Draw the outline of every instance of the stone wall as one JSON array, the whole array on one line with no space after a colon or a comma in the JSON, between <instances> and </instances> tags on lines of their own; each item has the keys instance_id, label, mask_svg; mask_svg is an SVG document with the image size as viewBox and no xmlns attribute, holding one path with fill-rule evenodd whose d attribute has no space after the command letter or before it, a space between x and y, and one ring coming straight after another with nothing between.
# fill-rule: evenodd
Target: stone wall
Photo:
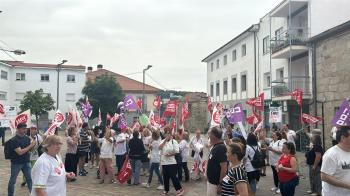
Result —
<instances>
[{"instance_id":1,"label":"stone wall","mask_svg":"<svg viewBox=\"0 0 350 196\"><path fill-rule=\"evenodd\" d=\"M331 147L330 131L332 127L331 121L336 111L336 108L340 105L344 98L350 97L350 29L340 34L334 35L326 39L316 42L316 73L317 99L322 101L325 97L325 101L324 105L325 113L324 121L325 119L325 131L326 147ZM317 103L318 116L321 116L321 103Z\"/></svg>"}]
</instances>

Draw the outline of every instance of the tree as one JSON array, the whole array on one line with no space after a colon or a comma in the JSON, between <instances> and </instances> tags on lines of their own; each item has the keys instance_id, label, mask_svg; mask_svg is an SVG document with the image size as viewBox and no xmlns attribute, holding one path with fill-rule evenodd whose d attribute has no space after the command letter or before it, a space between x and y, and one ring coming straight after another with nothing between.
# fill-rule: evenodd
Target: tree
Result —
<instances>
[{"instance_id":1,"label":"tree","mask_svg":"<svg viewBox=\"0 0 350 196\"><path fill-rule=\"evenodd\" d=\"M40 90L35 90L34 92L30 91L27 91L23 99L20 104L20 108L22 112L23 111L30 109L31 113L35 115L37 127L38 125L38 120L39 116L48 112L55 109L54 105L54 101L50 94L44 94L43 89L38 89Z\"/></svg>"},{"instance_id":2,"label":"tree","mask_svg":"<svg viewBox=\"0 0 350 196\"><path fill-rule=\"evenodd\" d=\"M101 115L104 122L107 112L113 115L116 111L118 103L123 100L124 96L122 89L114 77L105 74L100 76L96 77L95 81L87 81L85 86L82 91L82 94L86 97L80 98L77 104L80 108L80 102L84 102L87 96L90 103L93 107L93 111L91 117L94 118L98 117L99 107L101 110Z\"/></svg>"}]
</instances>

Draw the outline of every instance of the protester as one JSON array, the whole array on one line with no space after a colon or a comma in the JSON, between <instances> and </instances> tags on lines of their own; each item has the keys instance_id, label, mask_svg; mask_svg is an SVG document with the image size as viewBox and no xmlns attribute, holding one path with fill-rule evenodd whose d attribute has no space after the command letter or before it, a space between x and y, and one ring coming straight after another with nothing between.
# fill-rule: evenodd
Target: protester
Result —
<instances>
[{"instance_id":1,"label":"protester","mask_svg":"<svg viewBox=\"0 0 350 196\"><path fill-rule=\"evenodd\" d=\"M77 151L78 141L77 130L75 127L71 127L69 128L68 129L68 136L66 141L67 145L67 149L65 159L65 168L66 172L73 172L77 177L77 168L78 160ZM75 178L71 180L75 182Z\"/></svg>"},{"instance_id":2,"label":"protester","mask_svg":"<svg viewBox=\"0 0 350 196\"><path fill-rule=\"evenodd\" d=\"M173 137L171 134L172 128L170 127L165 127L164 129L164 133L165 139L161 141L159 148L161 151L161 162L163 175L164 185L164 191L161 195L167 195L169 191L169 182L170 178L176 191L176 196L179 196L184 194L184 189L183 189L179 180L176 175L177 173L177 163L175 159L175 154L180 152L179 151L179 147L177 141L173 139Z\"/></svg>"},{"instance_id":3,"label":"protester","mask_svg":"<svg viewBox=\"0 0 350 196\"><path fill-rule=\"evenodd\" d=\"M10 142L8 147L9 147L11 158L11 175L8 184L8 196L13 196L17 177L20 171L22 171L24 176L26 180L27 186L30 192L32 189L32 182L31 173L30 156L29 151L35 146L37 145L37 141L32 139L25 135L25 130L26 132L27 125L23 123L18 123L17 128L16 135L8 141L6 142Z\"/></svg>"},{"instance_id":4,"label":"protester","mask_svg":"<svg viewBox=\"0 0 350 196\"><path fill-rule=\"evenodd\" d=\"M133 185L137 185L136 186L140 184L139 180L142 164L141 160L145 154L146 150L145 149L142 141L139 137L139 132L136 130L134 130L132 139L129 142L129 157L131 161L131 165L133 174ZM129 186L131 182L132 181L128 181Z\"/></svg>"},{"instance_id":5,"label":"protester","mask_svg":"<svg viewBox=\"0 0 350 196\"><path fill-rule=\"evenodd\" d=\"M289 127L288 123L287 125L286 123L283 127L283 130L286 134L288 143L289 142L292 142L295 146L296 132L294 130L290 130Z\"/></svg>"},{"instance_id":6,"label":"protester","mask_svg":"<svg viewBox=\"0 0 350 196\"><path fill-rule=\"evenodd\" d=\"M71 179L75 178L74 172L66 173L64 165L61 159L59 154L62 146L62 142L59 136L53 135L47 137L44 142L43 147L44 152L39 158L35 164L32 171L33 183L33 189L30 196L48 196L53 195L66 196L66 178Z\"/></svg>"},{"instance_id":7,"label":"protester","mask_svg":"<svg viewBox=\"0 0 350 196\"><path fill-rule=\"evenodd\" d=\"M187 132L184 132L181 136L181 141L179 142L179 146L181 157L180 167L178 171L178 177L181 182L182 180L182 169L184 172L185 176L185 180L186 182L189 181L189 171L187 163L189 154L189 137Z\"/></svg>"},{"instance_id":8,"label":"protester","mask_svg":"<svg viewBox=\"0 0 350 196\"><path fill-rule=\"evenodd\" d=\"M146 176L148 171L150 167L150 160L147 155L148 155L149 151L149 147L151 139L151 133L149 129L148 128L144 128L141 135L142 135L142 138L143 144L145 148L145 156L143 156L142 161L142 171L141 175L144 176L142 175Z\"/></svg>"},{"instance_id":9,"label":"protester","mask_svg":"<svg viewBox=\"0 0 350 196\"><path fill-rule=\"evenodd\" d=\"M283 143L281 140L282 140L282 134L279 132L273 132L272 135L272 140L268 148L269 154L269 161L272 171L273 175L273 179L275 187L271 188L272 193L273 192L280 193L279 185L278 172L277 174L278 161L282 153Z\"/></svg>"},{"instance_id":10,"label":"protester","mask_svg":"<svg viewBox=\"0 0 350 196\"><path fill-rule=\"evenodd\" d=\"M195 149L194 149L197 144L201 144L199 145L204 146L204 144L203 140L201 136L201 132L200 129L197 129L196 131L196 135L191 139L189 145L192 150L191 153L191 155L192 159L195 155ZM203 156L203 151L201 151L199 153L201 159Z\"/></svg>"},{"instance_id":11,"label":"protester","mask_svg":"<svg viewBox=\"0 0 350 196\"><path fill-rule=\"evenodd\" d=\"M98 140L99 138L99 126L95 126L92 132L91 137L92 138L91 145L90 153L91 157L91 164L90 168L98 167L99 164L100 148Z\"/></svg>"},{"instance_id":12,"label":"protester","mask_svg":"<svg viewBox=\"0 0 350 196\"><path fill-rule=\"evenodd\" d=\"M257 188L256 189L260 176L260 168L255 168L252 164L252 162L254 158L256 152L260 150L258 146L258 143L257 138L254 133L249 133L247 137L247 142L246 151L245 155L244 164L247 174L249 184L252 191L253 192L255 193Z\"/></svg>"},{"instance_id":13,"label":"protester","mask_svg":"<svg viewBox=\"0 0 350 196\"><path fill-rule=\"evenodd\" d=\"M128 134L124 132L120 132L116 137L116 145L115 149L116 163L118 173L119 173L121 169L126 158L127 150L126 144L127 142L127 138L129 138L129 136Z\"/></svg>"},{"instance_id":14,"label":"protester","mask_svg":"<svg viewBox=\"0 0 350 196\"><path fill-rule=\"evenodd\" d=\"M210 148L208 160L206 173L207 179L207 196L213 196L221 193L221 187L220 185L227 172L227 168L228 166L227 162L226 147L221 139L222 137L222 130L218 127L214 127L210 129L208 133L210 141Z\"/></svg>"},{"instance_id":15,"label":"protester","mask_svg":"<svg viewBox=\"0 0 350 196\"><path fill-rule=\"evenodd\" d=\"M232 195L248 196L248 179L245 170L242 165L242 159L244 158L245 154L245 149L241 143L231 143L231 144L227 146L227 157L231 165L227 175L224 177L221 183L221 195L224 196L234 196Z\"/></svg>"},{"instance_id":16,"label":"protester","mask_svg":"<svg viewBox=\"0 0 350 196\"><path fill-rule=\"evenodd\" d=\"M350 195L350 126L343 126L338 129L336 135L336 139L338 144L334 146L327 150L323 157L323 160L321 170L322 190L322 196L346 196Z\"/></svg>"},{"instance_id":17,"label":"protester","mask_svg":"<svg viewBox=\"0 0 350 196\"><path fill-rule=\"evenodd\" d=\"M5 127L0 127L0 136L2 139L2 146L4 146L5 142L5 136L6 134L5 133L7 128Z\"/></svg>"},{"instance_id":18,"label":"protester","mask_svg":"<svg viewBox=\"0 0 350 196\"><path fill-rule=\"evenodd\" d=\"M109 177L108 182L113 183L115 183L113 170L112 164L112 160L114 153L114 148L115 140L113 136L114 136L114 130L109 129L111 128L106 128L106 130L104 138L97 139L101 147L100 150L100 164L99 162L100 177L101 179L100 184L102 184L106 182L105 176L106 172L104 171L107 171L107 176Z\"/></svg>"},{"instance_id":19,"label":"protester","mask_svg":"<svg viewBox=\"0 0 350 196\"><path fill-rule=\"evenodd\" d=\"M145 187L149 188L152 181L153 173L154 172L155 172L158 178L158 183L160 184L157 188L157 190L162 190L164 189L162 176L161 176L159 168L160 166L160 150L159 148L161 140L160 141L160 136L158 131L153 131L152 134L152 139L150 143L150 163L151 165L149 171L149 175L148 180L147 182L142 184Z\"/></svg>"},{"instance_id":20,"label":"protester","mask_svg":"<svg viewBox=\"0 0 350 196\"><path fill-rule=\"evenodd\" d=\"M321 173L320 171L322 163L322 157L324 152L322 146L322 144L320 135L313 135L311 139L312 143L312 147L310 151L306 154L306 163L308 164L309 168L309 178L311 190L309 193L316 196L321 194L322 189L321 178Z\"/></svg>"},{"instance_id":21,"label":"protester","mask_svg":"<svg viewBox=\"0 0 350 196\"><path fill-rule=\"evenodd\" d=\"M90 142L89 138L88 131L89 128L87 123L83 123L82 128L80 131L79 136L79 141L77 149L77 153L79 158L78 167L79 165L79 171L78 175L81 176L87 176L85 175L89 173L84 169L85 160L88 155L88 153L90 149Z\"/></svg>"},{"instance_id":22,"label":"protester","mask_svg":"<svg viewBox=\"0 0 350 196\"><path fill-rule=\"evenodd\" d=\"M262 176L266 176L266 165L270 164L269 163L268 158L268 154L269 154L267 149L270 143L271 139L266 138L266 129L264 128L265 131L262 131L259 133L258 134L259 141L258 142L259 147L261 150L261 151L265 157L265 166L262 167L260 175Z\"/></svg>"},{"instance_id":23,"label":"protester","mask_svg":"<svg viewBox=\"0 0 350 196\"><path fill-rule=\"evenodd\" d=\"M296 161L295 154L295 145L291 142L285 142L283 145L282 151L283 153L280 158L278 162L277 173L278 171L278 176L280 184L279 185L280 191L282 196L293 196L295 192L295 189L299 182L299 177L297 176L298 166L297 159Z\"/></svg>"}]
</instances>

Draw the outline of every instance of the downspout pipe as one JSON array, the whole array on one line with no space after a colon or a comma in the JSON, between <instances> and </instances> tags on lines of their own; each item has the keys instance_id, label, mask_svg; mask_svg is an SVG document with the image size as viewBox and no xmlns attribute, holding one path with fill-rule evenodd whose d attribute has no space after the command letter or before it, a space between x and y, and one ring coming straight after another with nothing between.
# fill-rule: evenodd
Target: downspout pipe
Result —
<instances>
[{"instance_id":1,"label":"downspout pipe","mask_svg":"<svg viewBox=\"0 0 350 196\"><path fill-rule=\"evenodd\" d=\"M256 40L257 38L256 31L254 31L254 70L255 78L254 76L255 80L255 97L257 97L257 62L256 58L257 60L256 49Z\"/></svg>"}]
</instances>

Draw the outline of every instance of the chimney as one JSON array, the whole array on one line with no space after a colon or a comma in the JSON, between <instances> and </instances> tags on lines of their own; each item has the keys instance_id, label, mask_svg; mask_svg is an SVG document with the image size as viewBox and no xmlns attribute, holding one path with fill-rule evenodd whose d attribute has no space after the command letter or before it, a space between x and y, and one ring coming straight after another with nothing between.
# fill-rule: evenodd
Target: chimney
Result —
<instances>
[{"instance_id":1,"label":"chimney","mask_svg":"<svg viewBox=\"0 0 350 196\"><path fill-rule=\"evenodd\" d=\"M101 70L103 67L103 65L102 64L98 64L97 66L97 70Z\"/></svg>"},{"instance_id":2,"label":"chimney","mask_svg":"<svg viewBox=\"0 0 350 196\"><path fill-rule=\"evenodd\" d=\"M93 68L90 66L88 67L87 68L87 72L92 72Z\"/></svg>"}]
</instances>

